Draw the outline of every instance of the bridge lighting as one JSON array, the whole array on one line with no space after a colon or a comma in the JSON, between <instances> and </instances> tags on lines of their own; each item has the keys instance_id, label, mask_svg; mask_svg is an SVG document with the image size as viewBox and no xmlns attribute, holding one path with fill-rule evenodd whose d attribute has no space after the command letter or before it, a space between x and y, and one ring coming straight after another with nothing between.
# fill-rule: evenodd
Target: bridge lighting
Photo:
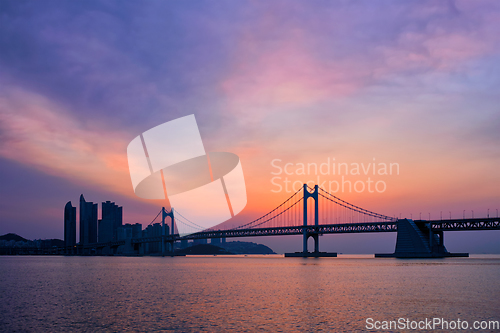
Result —
<instances>
[{"instance_id":1,"label":"bridge lighting","mask_svg":"<svg viewBox=\"0 0 500 333\"><path fill-rule=\"evenodd\" d=\"M419 218L421 221L421 215L422 213L420 212Z\"/></svg>"},{"instance_id":2,"label":"bridge lighting","mask_svg":"<svg viewBox=\"0 0 500 333\"><path fill-rule=\"evenodd\" d=\"M487 214L488 219L489 217L489 211L490 209L488 207Z\"/></svg>"},{"instance_id":3,"label":"bridge lighting","mask_svg":"<svg viewBox=\"0 0 500 333\"><path fill-rule=\"evenodd\" d=\"M450 221L451 219L451 211L449 211Z\"/></svg>"},{"instance_id":4,"label":"bridge lighting","mask_svg":"<svg viewBox=\"0 0 500 333\"><path fill-rule=\"evenodd\" d=\"M463 210L463 219L465 219L465 210Z\"/></svg>"},{"instance_id":5,"label":"bridge lighting","mask_svg":"<svg viewBox=\"0 0 500 333\"><path fill-rule=\"evenodd\" d=\"M442 220L443 219L442 216L442 210L440 213L440 219Z\"/></svg>"},{"instance_id":6,"label":"bridge lighting","mask_svg":"<svg viewBox=\"0 0 500 333\"><path fill-rule=\"evenodd\" d=\"M472 210L471 209L472 213L472 218L474 218L474 211Z\"/></svg>"},{"instance_id":7,"label":"bridge lighting","mask_svg":"<svg viewBox=\"0 0 500 333\"><path fill-rule=\"evenodd\" d=\"M428 213L429 217L429 221L431 219L431 215L432 214Z\"/></svg>"},{"instance_id":8,"label":"bridge lighting","mask_svg":"<svg viewBox=\"0 0 500 333\"><path fill-rule=\"evenodd\" d=\"M497 215L497 219L499 217L498 214L498 209L496 209Z\"/></svg>"}]
</instances>

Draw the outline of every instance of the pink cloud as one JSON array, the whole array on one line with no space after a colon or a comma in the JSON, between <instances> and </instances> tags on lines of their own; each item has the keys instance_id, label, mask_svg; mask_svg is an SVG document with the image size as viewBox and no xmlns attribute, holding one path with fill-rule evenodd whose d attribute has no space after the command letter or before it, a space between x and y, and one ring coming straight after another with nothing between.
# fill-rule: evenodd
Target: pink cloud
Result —
<instances>
[{"instance_id":1,"label":"pink cloud","mask_svg":"<svg viewBox=\"0 0 500 333\"><path fill-rule=\"evenodd\" d=\"M290 38L279 42L264 50L259 49L260 42L253 37L244 38L240 45L235 58L233 67L228 76L221 84L221 88L228 100L231 111L237 112L244 106L256 107L263 106L270 108L284 106L299 106L329 97L344 96L349 95L360 86L360 72L354 60L334 61L317 59L311 51L304 47L306 36L298 30L290 34Z\"/></svg>"},{"instance_id":2,"label":"pink cloud","mask_svg":"<svg viewBox=\"0 0 500 333\"><path fill-rule=\"evenodd\" d=\"M498 30L498 14L490 13L460 1L457 9L450 9L448 5L430 3L417 6L406 12L394 22L388 23L381 20L371 23L374 29L382 27L397 29L390 35L378 34L379 42L367 39L369 32L365 15L361 13L351 20L343 16L349 14L349 8L337 10L323 16L319 15L316 22L285 21L278 15L272 15L285 9L271 6L273 10L242 32L231 58L232 64L225 79L220 84L221 90L226 98L228 111L242 116L250 110L253 117L262 117L267 113L277 112L282 108L309 106L317 102L347 97L380 80L389 80L399 75L417 75L429 72L455 72L469 61L500 52L498 45L500 37L492 32ZM361 38L356 34L361 28L364 33ZM329 15L334 18L333 22L326 19ZM461 15L459 20L455 15ZM360 47L350 49L355 45Z\"/></svg>"},{"instance_id":3,"label":"pink cloud","mask_svg":"<svg viewBox=\"0 0 500 333\"><path fill-rule=\"evenodd\" d=\"M19 90L10 90L0 98L0 129L6 139L0 146L0 156L34 167L50 174L69 179L78 183L92 183L123 194L133 194L129 178L125 150L127 144L124 133L114 133L98 131L91 128L86 128L59 106L38 95Z\"/></svg>"},{"instance_id":4,"label":"pink cloud","mask_svg":"<svg viewBox=\"0 0 500 333\"><path fill-rule=\"evenodd\" d=\"M377 77L381 78L388 75L401 74L409 71L426 72L430 71L445 72L451 72L457 70L466 62L495 52L488 41L478 38L475 34L445 33L425 34L427 33L405 33L400 36L395 46L386 47L379 47L378 49L384 62L374 71Z\"/></svg>"}]
</instances>

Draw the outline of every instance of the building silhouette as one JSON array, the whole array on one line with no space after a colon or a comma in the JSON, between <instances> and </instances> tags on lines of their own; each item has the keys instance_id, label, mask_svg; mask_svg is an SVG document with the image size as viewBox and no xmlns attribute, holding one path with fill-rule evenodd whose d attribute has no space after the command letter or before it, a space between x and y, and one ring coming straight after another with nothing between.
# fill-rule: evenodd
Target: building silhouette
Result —
<instances>
[{"instance_id":1,"label":"building silhouette","mask_svg":"<svg viewBox=\"0 0 500 333\"><path fill-rule=\"evenodd\" d=\"M128 224L128 223L118 228L117 231L118 239L121 240L129 239L133 238L137 238L141 237L142 233L142 225L138 223L134 224Z\"/></svg>"},{"instance_id":2,"label":"building silhouette","mask_svg":"<svg viewBox=\"0 0 500 333\"><path fill-rule=\"evenodd\" d=\"M115 204L114 202L107 201L102 203L102 209L101 213L102 217L98 224L98 241L102 243L114 241L118 239L118 230L123 224L123 208Z\"/></svg>"},{"instance_id":3,"label":"building silhouette","mask_svg":"<svg viewBox=\"0 0 500 333\"><path fill-rule=\"evenodd\" d=\"M97 213L98 209L98 205L91 202L86 202L82 193L80 197L80 244L84 245L88 244L97 243L97 221L98 217Z\"/></svg>"},{"instance_id":4,"label":"building silhouette","mask_svg":"<svg viewBox=\"0 0 500 333\"><path fill-rule=\"evenodd\" d=\"M155 223L151 225L148 225L148 227L142 231L142 237L157 237L162 235L162 228L160 223ZM147 244L146 242L144 249L144 253L148 254L155 253L159 253L161 250L161 243L159 242L148 242ZM164 233L168 234L169 232L169 227L167 225L165 226L166 232Z\"/></svg>"},{"instance_id":5,"label":"building silhouette","mask_svg":"<svg viewBox=\"0 0 500 333\"><path fill-rule=\"evenodd\" d=\"M64 245L67 247L76 245L76 207L72 207L71 200L65 205L64 212Z\"/></svg>"}]
</instances>

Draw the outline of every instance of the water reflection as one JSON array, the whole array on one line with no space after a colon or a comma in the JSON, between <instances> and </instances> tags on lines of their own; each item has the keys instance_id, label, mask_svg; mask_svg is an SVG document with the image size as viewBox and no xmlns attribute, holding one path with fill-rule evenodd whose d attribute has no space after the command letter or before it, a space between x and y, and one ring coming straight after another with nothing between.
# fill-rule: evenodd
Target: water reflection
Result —
<instances>
[{"instance_id":1,"label":"water reflection","mask_svg":"<svg viewBox=\"0 0 500 333\"><path fill-rule=\"evenodd\" d=\"M460 318L474 320L499 319L500 296L500 257L464 258L448 258L444 260L403 260L340 256L339 258L221 257L154 258L96 257L0 257L0 293L1 327L7 331L21 330L34 331L141 331L164 330L191 332L208 331L255 331L261 329L268 331L344 331L363 330L367 316L381 320L404 318L424 319L437 316L452 319Z\"/></svg>"}]
</instances>

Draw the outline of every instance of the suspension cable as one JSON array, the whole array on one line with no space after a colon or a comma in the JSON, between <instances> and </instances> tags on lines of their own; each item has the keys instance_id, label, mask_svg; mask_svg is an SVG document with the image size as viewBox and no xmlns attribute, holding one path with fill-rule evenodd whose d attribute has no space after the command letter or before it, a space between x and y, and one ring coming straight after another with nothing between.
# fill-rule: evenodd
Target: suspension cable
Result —
<instances>
[{"instance_id":1,"label":"suspension cable","mask_svg":"<svg viewBox=\"0 0 500 333\"><path fill-rule=\"evenodd\" d=\"M354 211L367 215L374 217L392 221L395 220L391 217L372 212L350 204L342 200L341 201L351 206L349 206L333 200L327 197L322 194L318 194L322 197L336 204L344 207L352 211Z\"/></svg>"},{"instance_id":2,"label":"suspension cable","mask_svg":"<svg viewBox=\"0 0 500 333\"><path fill-rule=\"evenodd\" d=\"M285 210L274 216L268 219L257 224L252 226L253 227L255 227L263 224L283 214L289 210L303 200L303 198L301 198L292 205ZM230 229L230 230L234 230L235 229ZM267 213L266 215L268 215ZM236 229L238 228L234 228Z\"/></svg>"},{"instance_id":3,"label":"suspension cable","mask_svg":"<svg viewBox=\"0 0 500 333\"><path fill-rule=\"evenodd\" d=\"M376 215L377 216L380 218L386 219L393 220L393 218L385 215L376 213L372 211L367 210L361 207L354 205L339 198L330 193L325 190L321 188L319 188L320 190L339 201L340 201L350 206L354 207L359 210L360 210L361 213L365 212Z\"/></svg>"},{"instance_id":4,"label":"suspension cable","mask_svg":"<svg viewBox=\"0 0 500 333\"><path fill-rule=\"evenodd\" d=\"M255 220L252 221L240 226L228 230L232 230L239 229L257 222L274 212L285 204L295 196L303 189L301 188L297 191L285 201L281 204L271 211Z\"/></svg>"},{"instance_id":5,"label":"suspension cable","mask_svg":"<svg viewBox=\"0 0 500 333\"><path fill-rule=\"evenodd\" d=\"M202 230L207 229L199 226L197 227L190 225L182 221L182 219L175 218L176 222L178 222L190 228L197 229L199 229L199 231L204 231Z\"/></svg>"},{"instance_id":6,"label":"suspension cable","mask_svg":"<svg viewBox=\"0 0 500 333\"><path fill-rule=\"evenodd\" d=\"M194 225L195 227L200 228L202 229L200 230L206 229L206 228L199 225L184 217L179 211L175 210L174 213L174 215L178 215L177 214L181 216L184 220L185 221L190 223Z\"/></svg>"},{"instance_id":7,"label":"suspension cable","mask_svg":"<svg viewBox=\"0 0 500 333\"><path fill-rule=\"evenodd\" d=\"M162 212L163 209L161 210L160 211L156 216L148 225L148 226L153 224L153 223L158 217Z\"/></svg>"}]
</instances>

